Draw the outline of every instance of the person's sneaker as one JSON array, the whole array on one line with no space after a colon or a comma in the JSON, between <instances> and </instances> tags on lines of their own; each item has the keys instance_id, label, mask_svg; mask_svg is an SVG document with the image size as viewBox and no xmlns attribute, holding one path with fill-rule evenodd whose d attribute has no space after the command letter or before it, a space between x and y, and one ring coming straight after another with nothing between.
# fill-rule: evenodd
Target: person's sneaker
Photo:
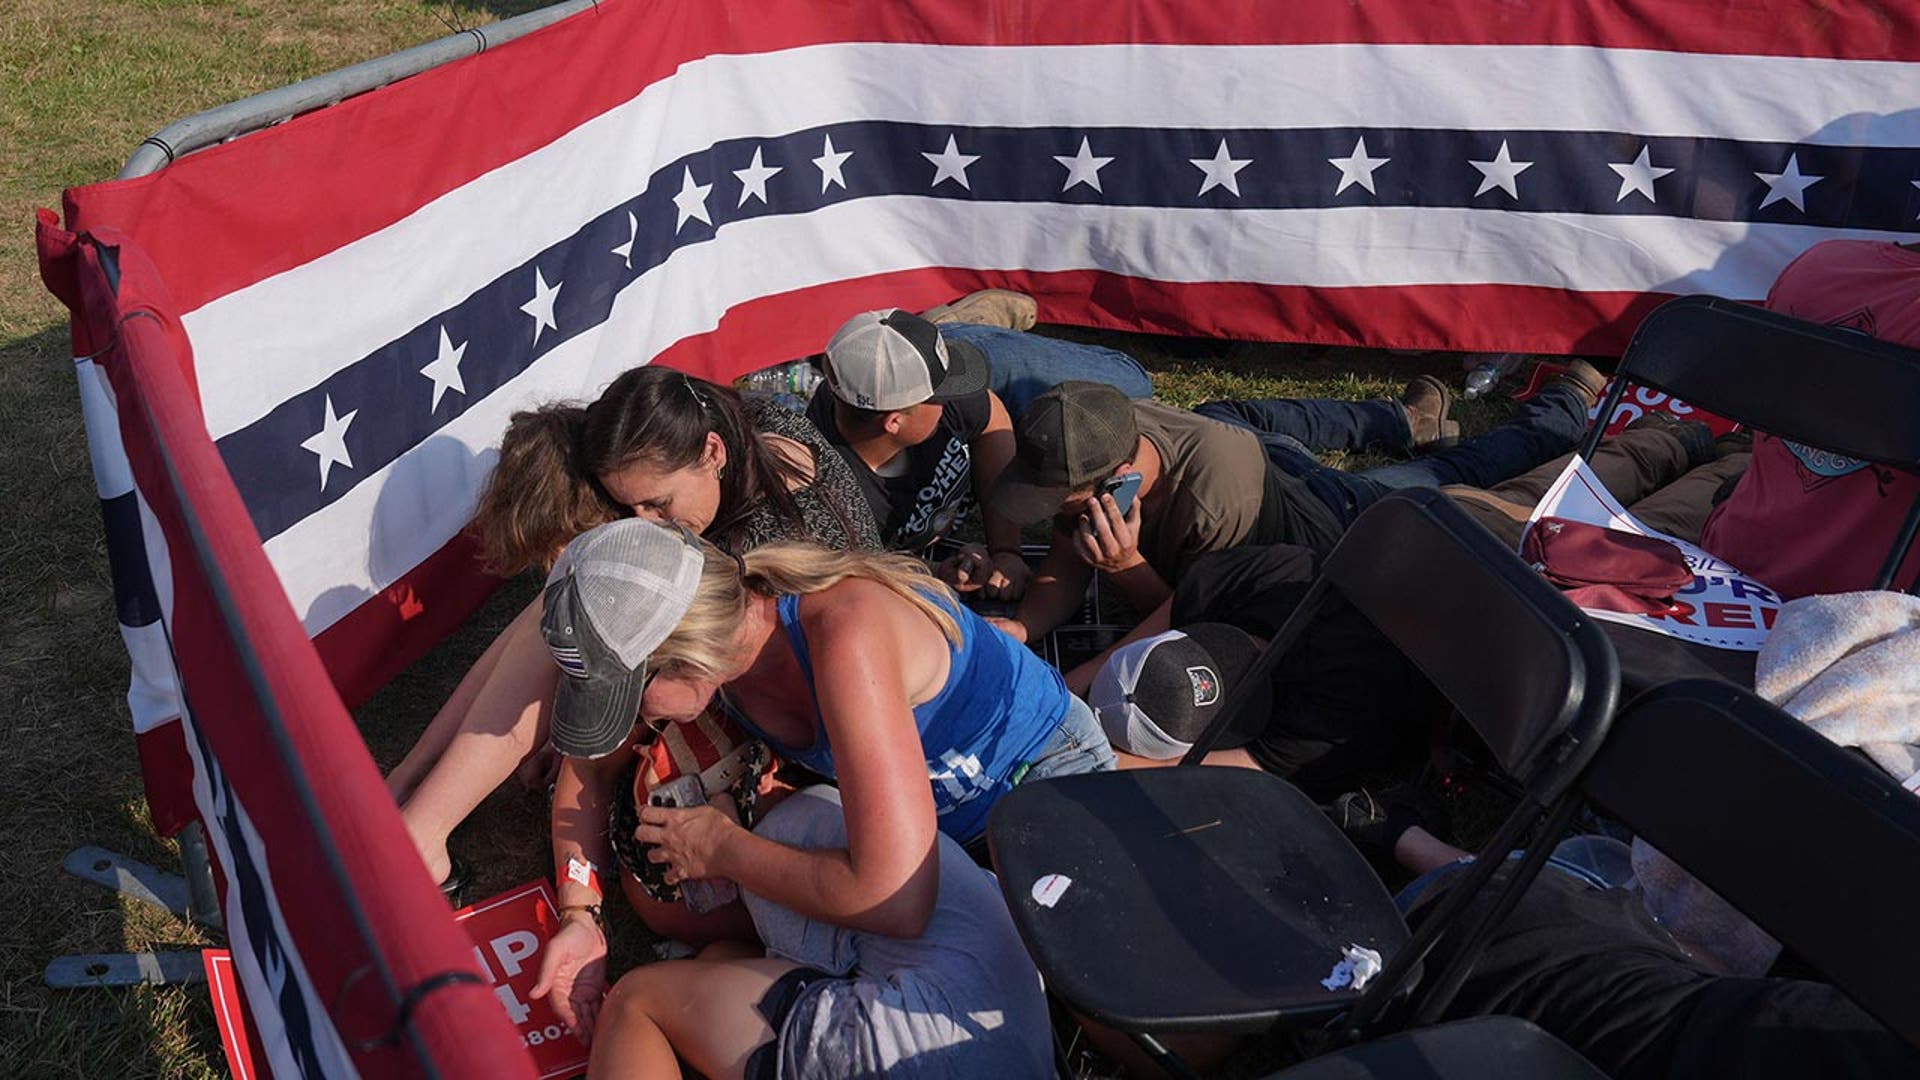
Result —
<instances>
[{"instance_id":1,"label":"person's sneaker","mask_svg":"<svg viewBox=\"0 0 1920 1080\"><path fill-rule=\"evenodd\" d=\"M1700 421L1686 420L1663 411L1650 411L1630 422L1624 430L1660 430L1672 435L1684 448L1688 457L1688 470L1716 460L1714 437L1710 428Z\"/></svg>"},{"instance_id":2,"label":"person's sneaker","mask_svg":"<svg viewBox=\"0 0 1920 1080\"><path fill-rule=\"evenodd\" d=\"M1406 415L1410 432L1410 448L1415 452L1429 451L1457 443L1460 436L1460 424L1449 417L1454 395L1444 382L1432 375L1420 375L1411 381L1399 399Z\"/></svg>"},{"instance_id":3,"label":"person's sneaker","mask_svg":"<svg viewBox=\"0 0 1920 1080\"><path fill-rule=\"evenodd\" d=\"M1574 358L1565 364L1566 370L1550 377L1547 386L1563 384L1573 387L1581 394L1589 413L1600 401L1606 387L1607 377L1590 363L1582 359Z\"/></svg>"},{"instance_id":4,"label":"person's sneaker","mask_svg":"<svg viewBox=\"0 0 1920 1080\"><path fill-rule=\"evenodd\" d=\"M1420 827L1438 835L1447 831L1444 824L1445 808L1429 791L1415 784L1405 784L1377 793L1364 789L1340 795L1325 811L1333 822L1358 847L1371 849L1390 857L1398 840L1409 828Z\"/></svg>"},{"instance_id":5,"label":"person's sneaker","mask_svg":"<svg viewBox=\"0 0 1920 1080\"><path fill-rule=\"evenodd\" d=\"M971 293L951 303L938 306L925 312L923 317L934 323L965 323L992 326L1022 331L1031 329L1037 321L1037 302L1030 296L1016 291L1003 289L986 289Z\"/></svg>"}]
</instances>

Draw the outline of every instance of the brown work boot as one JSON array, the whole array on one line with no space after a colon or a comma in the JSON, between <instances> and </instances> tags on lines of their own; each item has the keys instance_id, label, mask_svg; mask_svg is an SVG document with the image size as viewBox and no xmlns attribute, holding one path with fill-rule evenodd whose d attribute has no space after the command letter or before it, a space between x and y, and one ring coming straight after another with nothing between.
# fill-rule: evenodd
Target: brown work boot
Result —
<instances>
[{"instance_id":1,"label":"brown work boot","mask_svg":"<svg viewBox=\"0 0 1920 1080\"><path fill-rule=\"evenodd\" d=\"M1037 320L1037 302L1030 296L1016 291L1003 289L986 289L971 293L951 303L938 306L925 312L923 317L934 323L965 323L1001 327L1021 331L1032 329Z\"/></svg>"},{"instance_id":2,"label":"brown work boot","mask_svg":"<svg viewBox=\"0 0 1920 1080\"><path fill-rule=\"evenodd\" d=\"M1453 395L1449 387L1439 379L1430 375L1421 375L1410 381L1399 401L1407 417L1410 434L1410 449L1416 452L1425 452L1458 443L1460 435L1459 423L1449 418Z\"/></svg>"},{"instance_id":3,"label":"brown work boot","mask_svg":"<svg viewBox=\"0 0 1920 1080\"><path fill-rule=\"evenodd\" d=\"M1572 386L1581 393L1588 412L1598 405L1606 388L1607 377L1590 363L1582 359L1574 358L1567 362L1565 372L1555 374L1546 385L1565 384Z\"/></svg>"}]
</instances>

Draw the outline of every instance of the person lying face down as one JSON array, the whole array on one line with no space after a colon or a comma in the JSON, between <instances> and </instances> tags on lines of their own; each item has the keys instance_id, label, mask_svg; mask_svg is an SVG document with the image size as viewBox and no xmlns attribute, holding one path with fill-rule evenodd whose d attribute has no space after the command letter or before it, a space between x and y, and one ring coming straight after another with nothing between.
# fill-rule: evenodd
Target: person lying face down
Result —
<instances>
[{"instance_id":1,"label":"person lying face down","mask_svg":"<svg viewBox=\"0 0 1920 1080\"><path fill-rule=\"evenodd\" d=\"M902 309L863 312L848 320L829 340L824 360L825 381L806 413L842 456L858 481L888 549L917 553L952 532L977 496L990 489L1013 452L1012 426L1006 407L989 387L990 365L986 353L968 341L950 340L930 322ZM981 588L992 598L1018 598L1029 571L1019 551L1020 527L983 508L986 546L973 545L938 567L939 577L951 584Z\"/></svg>"},{"instance_id":2,"label":"person lying face down","mask_svg":"<svg viewBox=\"0 0 1920 1080\"><path fill-rule=\"evenodd\" d=\"M1362 510L1395 488L1457 484L1492 485L1574 447L1604 380L1590 365L1576 361L1566 375L1555 377L1508 422L1486 434L1409 462L1355 474L1325 466L1313 455L1324 451L1382 449L1404 454L1443 443L1456 428L1446 418L1452 395L1436 378L1421 376L1396 400L1353 401L1276 399L1210 403L1193 412L1154 402L1132 402L1113 387L1093 382L1067 381L1037 396L1017 421L1015 455L989 496L991 508L1013 522L1054 519L1052 544L1014 618L998 624L1020 640L1034 640L1054 628L1078 605L1094 569L1107 575L1137 612L1150 612L1165 602L1195 559L1246 545L1292 544L1325 554Z\"/></svg>"},{"instance_id":3,"label":"person lying face down","mask_svg":"<svg viewBox=\"0 0 1920 1080\"><path fill-rule=\"evenodd\" d=\"M1094 678L1086 697L1123 766L1178 762L1209 729L1248 674L1259 654L1260 644L1245 632L1225 623L1197 623L1130 642L1112 651ZM1238 734L1226 733L1210 747L1217 754L1243 745L1265 728L1271 695L1251 694L1233 727Z\"/></svg>"},{"instance_id":4,"label":"person lying face down","mask_svg":"<svg viewBox=\"0 0 1920 1080\"><path fill-rule=\"evenodd\" d=\"M561 674L550 737L564 757L553 803L554 858L565 925L550 951L570 1023L599 999L593 966L605 957L595 924L602 869L611 866L604 829L611 791L640 716L651 722L693 721L716 696L739 723L780 754L838 782L846 804L847 847L804 851L756 837L715 808L643 808L636 836L667 869L667 882L719 877L807 918L892 937L914 937L928 925L937 885L936 833L966 841L980 836L993 802L1026 779L1111 768L1114 757L1089 709L1067 692L1059 673L972 613L910 557L831 551L810 545L773 544L733 557L683 531L637 520L601 525L569 546L544 595L541 633Z\"/></svg>"}]
</instances>

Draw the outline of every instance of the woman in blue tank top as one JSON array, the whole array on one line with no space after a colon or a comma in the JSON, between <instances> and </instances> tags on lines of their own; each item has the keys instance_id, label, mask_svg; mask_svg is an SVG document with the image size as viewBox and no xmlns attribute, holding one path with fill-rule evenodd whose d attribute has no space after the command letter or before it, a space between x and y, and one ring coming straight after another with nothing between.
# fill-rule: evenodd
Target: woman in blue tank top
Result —
<instances>
[{"instance_id":1,"label":"woman in blue tank top","mask_svg":"<svg viewBox=\"0 0 1920 1080\"><path fill-rule=\"evenodd\" d=\"M667 881L729 877L747 891L812 919L893 936L917 937L930 916L937 879L936 831L965 843L982 835L993 802L1024 779L1113 768L1114 755L1090 709L1068 692L1059 673L960 604L918 561L903 556L829 550L808 544L770 544L736 557L688 536L702 556L698 579L689 596L647 588L645 567L614 595L649 624L673 627L643 651L646 681L639 712L650 724L694 720L716 694L746 727L786 757L838 781L844 805L849 845L840 850L796 849L757 837L714 808L642 807L635 839L654 846L648 857L665 865ZM555 851L603 847L591 834L612 770L598 768L604 758L567 758L555 797Z\"/></svg>"}]
</instances>

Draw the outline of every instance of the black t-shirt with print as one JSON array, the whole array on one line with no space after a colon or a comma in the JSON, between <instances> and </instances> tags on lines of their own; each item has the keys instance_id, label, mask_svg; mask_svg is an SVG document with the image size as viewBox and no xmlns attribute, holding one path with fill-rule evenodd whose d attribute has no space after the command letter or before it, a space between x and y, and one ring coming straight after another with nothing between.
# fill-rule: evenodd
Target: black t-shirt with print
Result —
<instances>
[{"instance_id":1,"label":"black t-shirt with print","mask_svg":"<svg viewBox=\"0 0 1920 1080\"><path fill-rule=\"evenodd\" d=\"M896 477L879 476L856 455L834 421L833 396L825 390L815 394L809 405L808 416L848 463L878 522L883 546L890 550L917 552L948 533L973 504L970 443L986 429L991 411L989 391L984 391L944 403L941 420L932 437L904 451L908 466Z\"/></svg>"}]
</instances>

